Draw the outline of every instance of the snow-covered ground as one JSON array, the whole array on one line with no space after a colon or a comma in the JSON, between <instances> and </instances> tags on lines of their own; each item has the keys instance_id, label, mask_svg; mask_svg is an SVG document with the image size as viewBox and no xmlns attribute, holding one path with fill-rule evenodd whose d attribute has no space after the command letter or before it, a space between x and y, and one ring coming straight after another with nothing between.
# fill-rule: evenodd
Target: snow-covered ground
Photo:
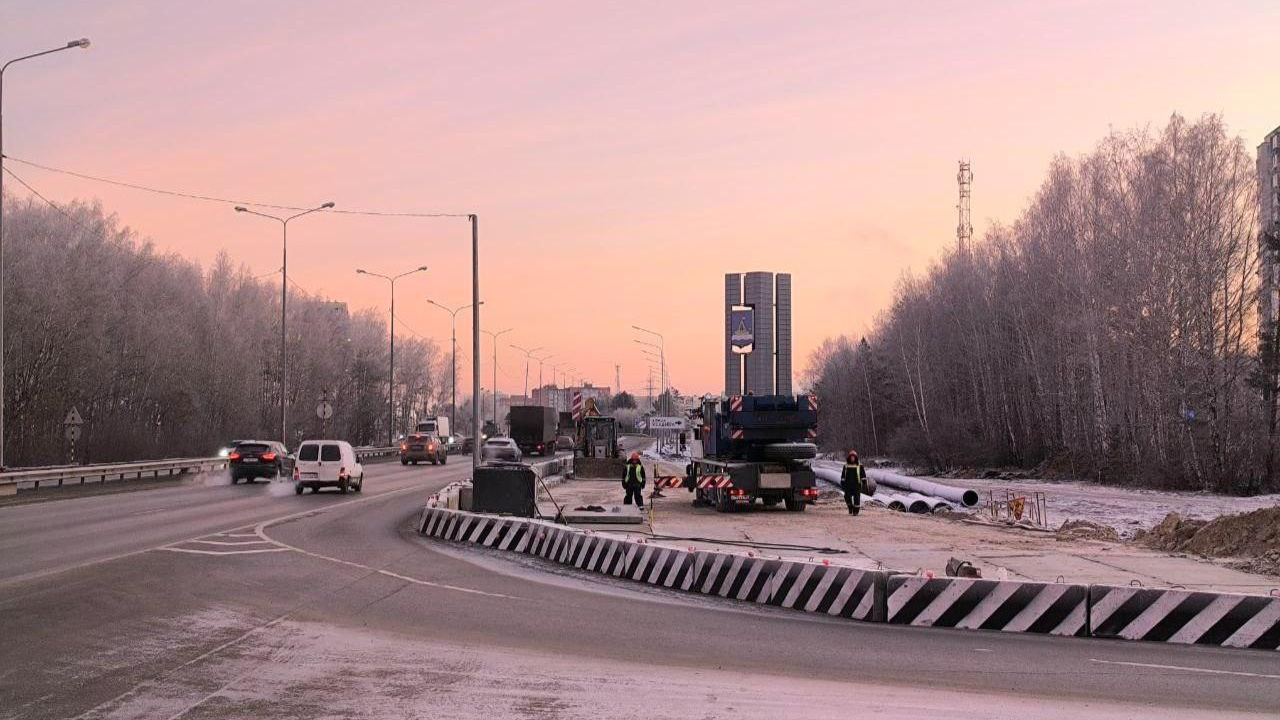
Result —
<instances>
[{"instance_id":1,"label":"snow-covered ground","mask_svg":"<svg viewBox=\"0 0 1280 720\"><path fill-rule=\"evenodd\" d=\"M1178 512L1184 516L1208 519L1221 515L1245 512L1280 504L1280 493L1246 498L1213 494L1121 488L1077 481L926 478L946 485L971 488L979 492L982 499L977 510L981 510L987 503L992 494L1002 500L1006 489L1026 495L1036 491L1045 493L1049 524L1055 528L1068 519L1082 519L1113 527L1124 536L1129 536L1138 529L1147 529L1161 521L1170 512ZM883 468L887 471L902 473L901 469Z\"/></svg>"}]
</instances>

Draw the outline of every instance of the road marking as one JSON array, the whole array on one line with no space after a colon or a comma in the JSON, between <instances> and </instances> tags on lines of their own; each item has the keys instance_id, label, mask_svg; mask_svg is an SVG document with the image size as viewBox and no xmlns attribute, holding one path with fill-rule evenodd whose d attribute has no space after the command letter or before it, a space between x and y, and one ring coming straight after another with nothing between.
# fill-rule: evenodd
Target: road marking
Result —
<instances>
[{"instance_id":1,"label":"road marking","mask_svg":"<svg viewBox=\"0 0 1280 720\"><path fill-rule=\"evenodd\" d=\"M254 538L258 536L253 533L220 533L221 536L235 538Z\"/></svg>"},{"instance_id":2,"label":"road marking","mask_svg":"<svg viewBox=\"0 0 1280 720\"><path fill-rule=\"evenodd\" d=\"M8 578L0 578L0 587L15 585L97 565L124 559L145 553L166 549L202 538L220 534L215 532L160 545L122 553L106 557L74 564L65 567L36 571ZM276 518L270 523L281 522L310 514L315 514L356 502L377 500L409 492L426 492L422 486L414 485L397 490L368 495ZM236 529L248 527L242 523L229 529Z\"/></svg>"},{"instance_id":3,"label":"road marking","mask_svg":"<svg viewBox=\"0 0 1280 720\"><path fill-rule=\"evenodd\" d=\"M994 652L994 650L989 648L974 648L973 651L976 652L981 652L990 653Z\"/></svg>"},{"instance_id":4,"label":"road marking","mask_svg":"<svg viewBox=\"0 0 1280 720\"><path fill-rule=\"evenodd\" d=\"M230 542L210 540L193 540L189 542L225 546L243 546L261 544L268 541L259 540Z\"/></svg>"},{"instance_id":5,"label":"road marking","mask_svg":"<svg viewBox=\"0 0 1280 720\"><path fill-rule=\"evenodd\" d=\"M434 582L403 575L386 570L305 550L273 539L266 535L265 528L284 520L274 520L260 523L254 528L257 535L265 541L278 546L283 550L291 550L309 556L324 560L357 568L419 585L503 599L524 600L524 598Z\"/></svg>"},{"instance_id":6,"label":"road marking","mask_svg":"<svg viewBox=\"0 0 1280 720\"><path fill-rule=\"evenodd\" d=\"M1090 658L1090 662L1105 664L1152 668L1157 669L1175 670L1211 674L1239 676L1269 679L1280 679L1280 675L1264 674L1239 671L1232 671L1193 667L1118 661L1111 661Z\"/></svg>"},{"instance_id":7,"label":"road marking","mask_svg":"<svg viewBox=\"0 0 1280 720\"><path fill-rule=\"evenodd\" d=\"M291 548L272 548L248 550L225 550L221 551L192 549L173 547L163 547L156 550L179 553L221 556L230 555L256 554L289 551Z\"/></svg>"}]
</instances>

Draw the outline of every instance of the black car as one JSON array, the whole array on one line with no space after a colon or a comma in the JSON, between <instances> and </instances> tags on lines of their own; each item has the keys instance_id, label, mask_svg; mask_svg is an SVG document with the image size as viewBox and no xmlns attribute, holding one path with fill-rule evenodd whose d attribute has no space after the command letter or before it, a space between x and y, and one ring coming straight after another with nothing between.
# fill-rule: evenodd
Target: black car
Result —
<instances>
[{"instance_id":1,"label":"black car","mask_svg":"<svg viewBox=\"0 0 1280 720\"><path fill-rule=\"evenodd\" d=\"M474 453L475 441L474 437L462 437L460 443L460 454L469 455Z\"/></svg>"},{"instance_id":2,"label":"black car","mask_svg":"<svg viewBox=\"0 0 1280 720\"><path fill-rule=\"evenodd\" d=\"M284 465L287 454L286 448L277 441L243 441L227 456L229 469L233 485L242 479L252 481L258 478L275 478L284 474Z\"/></svg>"}]
</instances>

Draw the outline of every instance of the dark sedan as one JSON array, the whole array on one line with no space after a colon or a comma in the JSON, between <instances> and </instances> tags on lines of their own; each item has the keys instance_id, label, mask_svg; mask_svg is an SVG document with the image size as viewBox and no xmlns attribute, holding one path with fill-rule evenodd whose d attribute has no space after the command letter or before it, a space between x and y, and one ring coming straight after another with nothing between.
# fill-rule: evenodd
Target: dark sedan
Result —
<instances>
[{"instance_id":1,"label":"dark sedan","mask_svg":"<svg viewBox=\"0 0 1280 720\"><path fill-rule=\"evenodd\" d=\"M243 479L251 482L258 478L275 478L284 474L284 465L287 451L281 443L268 441L242 441L227 457L230 474L233 485Z\"/></svg>"}]
</instances>

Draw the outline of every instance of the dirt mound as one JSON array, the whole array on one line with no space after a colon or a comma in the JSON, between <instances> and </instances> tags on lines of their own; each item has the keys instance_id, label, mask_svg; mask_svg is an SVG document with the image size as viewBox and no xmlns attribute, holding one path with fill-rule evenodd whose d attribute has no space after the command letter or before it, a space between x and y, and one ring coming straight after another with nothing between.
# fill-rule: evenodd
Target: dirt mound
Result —
<instances>
[{"instance_id":1,"label":"dirt mound","mask_svg":"<svg viewBox=\"0 0 1280 720\"><path fill-rule=\"evenodd\" d=\"M1136 538L1144 544L1157 549L1192 553L1208 557L1228 557L1261 558L1270 553L1280 553L1280 505L1239 514L1221 516L1211 521L1183 518L1177 513L1169 513L1161 523Z\"/></svg>"},{"instance_id":2,"label":"dirt mound","mask_svg":"<svg viewBox=\"0 0 1280 720\"><path fill-rule=\"evenodd\" d=\"M1280 576L1280 551L1270 551L1257 557L1240 560L1227 563L1228 567L1245 572L1267 575Z\"/></svg>"},{"instance_id":3,"label":"dirt mound","mask_svg":"<svg viewBox=\"0 0 1280 720\"><path fill-rule=\"evenodd\" d=\"M1076 519L1066 521L1055 533L1058 540L1087 540L1120 541L1120 536L1114 528L1089 521Z\"/></svg>"},{"instance_id":4,"label":"dirt mound","mask_svg":"<svg viewBox=\"0 0 1280 720\"><path fill-rule=\"evenodd\" d=\"M1155 549L1170 551L1179 551L1207 521L1185 518L1176 512L1169 512L1161 522L1148 531L1138 531L1135 535L1135 540Z\"/></svg>"}]
</instances>

